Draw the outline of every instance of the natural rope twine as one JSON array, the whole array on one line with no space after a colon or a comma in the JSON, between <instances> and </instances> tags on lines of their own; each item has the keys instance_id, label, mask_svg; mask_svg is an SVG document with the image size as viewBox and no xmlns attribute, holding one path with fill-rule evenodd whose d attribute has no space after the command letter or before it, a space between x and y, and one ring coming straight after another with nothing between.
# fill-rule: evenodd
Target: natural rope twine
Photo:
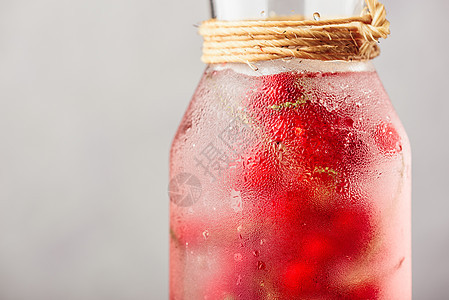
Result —
<instances>
[{"instance_id":1,"label":"natural rope twine","mask_svg":"<svg viewBox=\"0 0 449 300\"><path fill-rule=\"evenodd\" d=\"M365 0L367 5L360 16L339 19L317 20L258 20L236 21L221 21L213 19L203 22L198 30L204 39L202 62L210 64L232 62L251 62L284 58L297 58L321 60L343 60L348 61L373 59L381 53L378 44L379 38L386 38L390 32L389 27L390 23L386 19L386 13L384 5L375 0Z\"/></svg>"}]
</instances>

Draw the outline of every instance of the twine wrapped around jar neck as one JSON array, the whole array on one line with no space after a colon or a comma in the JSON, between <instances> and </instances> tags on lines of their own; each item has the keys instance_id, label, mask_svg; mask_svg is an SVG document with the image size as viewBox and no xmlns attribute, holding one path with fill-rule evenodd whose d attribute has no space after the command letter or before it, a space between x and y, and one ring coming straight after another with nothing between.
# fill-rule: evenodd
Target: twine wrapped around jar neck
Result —
<instances>
[{"instance_id":1,"label":"twine wrapped around jar neck","mask_svg":"<svg viewBox=\"0 0 449 300\"><path fill-rule=\"evenodd\" d=\"M336 19L316 20L306 20L302 17L283 19L251 20L235 21L221 21L213 19L203 22L198 31L204 38L202 61L209 64L232 62L246 63L251 62L284 58L297 58L321 60L327 61L332 60L356 61L373 59L381 53L377 42L381 38L385 38L390 34L389 26L384 5L375 0L365 0L367 5L360 16Z\"/></svg>"}]
</instances>

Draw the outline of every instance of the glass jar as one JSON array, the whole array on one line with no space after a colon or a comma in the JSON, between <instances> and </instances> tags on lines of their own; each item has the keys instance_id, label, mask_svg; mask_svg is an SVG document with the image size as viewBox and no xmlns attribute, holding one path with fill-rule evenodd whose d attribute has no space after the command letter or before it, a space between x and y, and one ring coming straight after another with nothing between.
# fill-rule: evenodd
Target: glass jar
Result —
<instances>
[{"instance_id":1,"label":"glass jar","mask_svg":"<svg viewBox=\"0 0 449 300\"><path fill-rule=\"evenodd\" d=\"M280 59L247 64L232 63L208 65L173 141L170 158L170 299L411 299L411 158L408 138L373 66L369 61L352 62L293 59ZM217 16L225 19L252 17L260 8L242 8L237 1L216 1L214 8ZM272 12L269 5L275 4L279 11L287 11L280 1L261 1L265 5L264 12ZM304 1L298 9L301 13L310 8L310 1ZM329 11L329 15L348 14L346 5L343 11ZM361 1L345 1L353 3L355 13Z\"/></svg>"}]
</instances>

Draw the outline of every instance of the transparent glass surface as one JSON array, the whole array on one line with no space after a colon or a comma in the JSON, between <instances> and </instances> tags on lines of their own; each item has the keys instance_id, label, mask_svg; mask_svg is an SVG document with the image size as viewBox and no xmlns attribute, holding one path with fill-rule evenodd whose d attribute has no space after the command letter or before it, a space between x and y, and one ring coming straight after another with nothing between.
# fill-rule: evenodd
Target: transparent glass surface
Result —
<instances>
[{"instance_id":1,"label":"transparent glass surface","mask_svg":"<svg viewBox=\"0 0 449 300\"><path fill-rule=\"evenodd\" d=\"M283 16L300 15L311 20L316 11L324 18L329 17L339 17L355 15L360 15L364 4L364 0L247 0L243 1L239 0L210 0L212 11L212 17L224 20L257 19L278 16Z\"/></svg>"},{"instance_id":2,"label":"transparent glass surface","mask_svg":"<svg viewBox=\"0 0 449 300\"><path fill-rule=\"evenodd\" d=\"M410 223L410 151L407 136L375 72L369 63L344 63L291 60L257 63L258 72L246 65L208 66L176 135L171 152L171 224L170 285L171 299L410 299L411 286Z\"/></svg>"},{"instance_id":3,"label":"transparent glass surface","mask_svg":"<svg viewBox=\"0 0 449 300\"><path fill-rule=\"evenodd\" d=\"M214 300L249 299L411 299L411 161L409 141L377 74L370 62L331 62L291 59L244 64L208 65L173 141L170 157L170 299L210 299Z\"/></svg>"}]
</instances>

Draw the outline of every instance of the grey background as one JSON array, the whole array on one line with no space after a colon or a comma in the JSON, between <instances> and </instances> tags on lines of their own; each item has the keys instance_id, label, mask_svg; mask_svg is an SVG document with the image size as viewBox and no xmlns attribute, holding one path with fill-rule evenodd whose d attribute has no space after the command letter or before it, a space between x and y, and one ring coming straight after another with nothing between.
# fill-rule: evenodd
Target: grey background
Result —
<instances>
[{"instance_id":1,"label":"grey background","mask_svg":"<svg viewBox=\"0 0 449 300\"><path fill-rule=\"evenodd\" d=\"M201 40L193 26L209 16L206 0L184 1L124 0L0 0L0 300L105 299L166 299L168 294L168 152L173 135L204 68L200 60ZM383 53L374 63L410 136L414 157L413 219L414 299L448 299L449 277L448 158L449 100L447 96L449 58L447 37L449 2L444 0L413 1L385 0L392 26L392 36L381 44Z\"/></svg>"}]
</instances>

